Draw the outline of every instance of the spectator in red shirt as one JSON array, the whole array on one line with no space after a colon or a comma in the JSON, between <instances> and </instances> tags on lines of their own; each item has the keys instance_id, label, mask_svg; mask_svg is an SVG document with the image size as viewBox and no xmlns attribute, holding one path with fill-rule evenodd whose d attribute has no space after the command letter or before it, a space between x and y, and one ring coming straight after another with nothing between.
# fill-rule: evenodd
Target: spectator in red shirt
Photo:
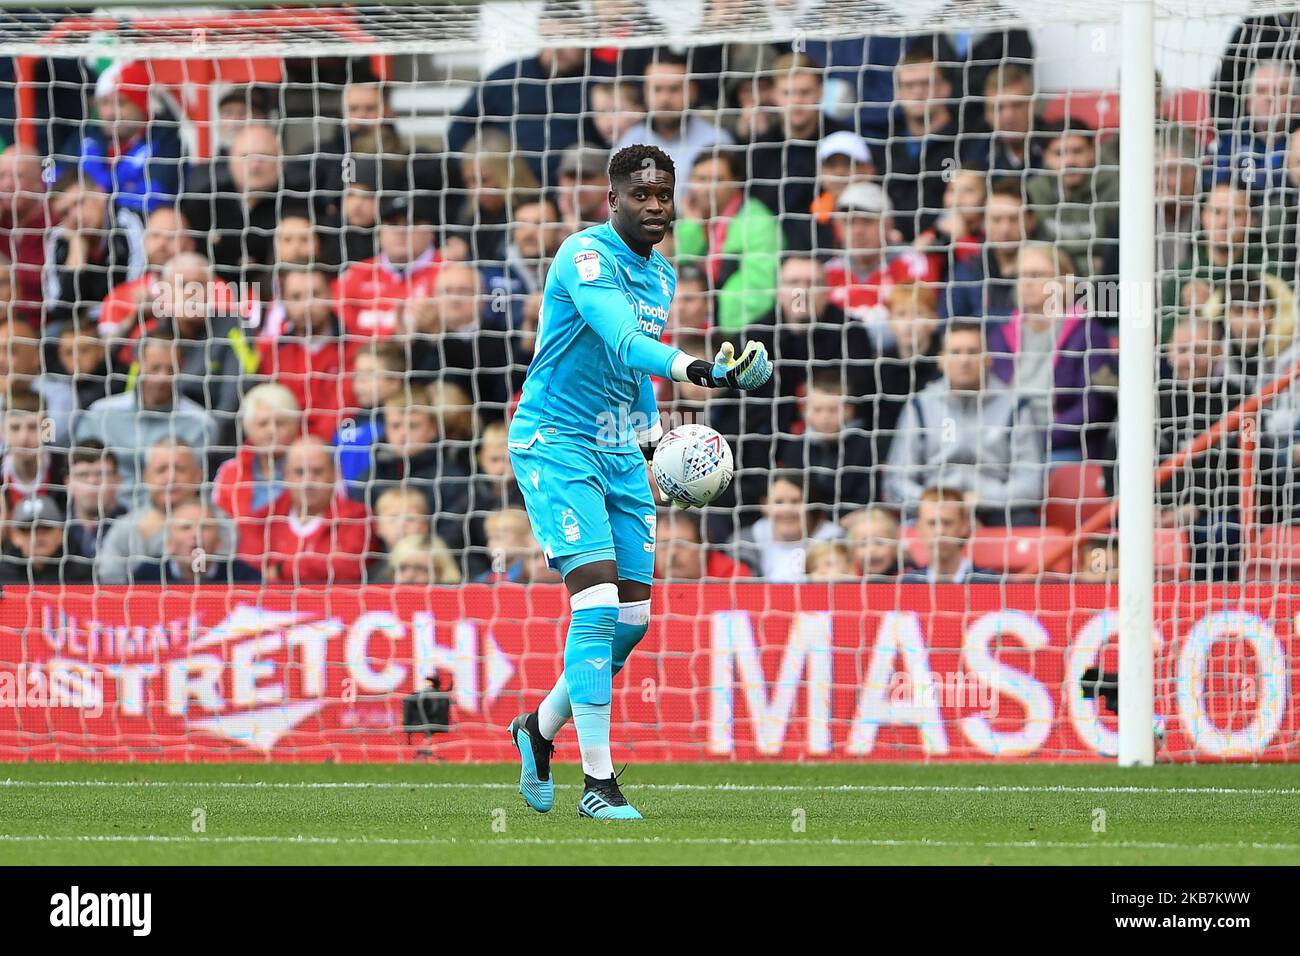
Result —
<instances>
[{"instance_id":1,"label":"spectator in red shirt","mask_svg":"<svg viewBox=\"0 0 1300 956\"><path fill-rule=\"evenodd\" d=\"M45 237L47 230L53 225L44 200L45 190L42 174L41 157L31 149L20 145L12 145L0 152L0 251L14 264L15 308L17 316L38 325L41 321L43 293L42 276L46 256Z\"/></svg>"},{"instance_id":2,"label":"spectator in red shirt","mask_svg":"<svg viewBox=\"0 0 1300 956\"><path fill-rule=\"evenodd\" d=\"M264 519L287 491L284 481L284 461L288 446L301 435L301 409L293 393L281 384L265 383L253 388L244 396L240 411L242 442L235 457L223 463L217 472L212 491L213 504L237 521L241 537L241 551L257 552L263 526L252 519Z\"/></svg>"},{"instance_id":3,"label":"spectator in red shirt","mask_svg":"<svg viewBox=\"0 0 1300 956\"><path fill-rule=\"evenodd\" d=\"M876 340L887 323L888 312L886 302L891 287L896 283L911 282L935 283L940 279L939 257L926 255L909 248L891 257L888 248L901 238L893 226L891 205L884 191L874 183L852 183L842 191L836 203L838 218L836 231L844 253L826 267L826 282L830 289L830 302L844 311L847 317L866 323Z\"/></svg>"},{"instance_id":4,"label":"spectator in red shirt","mask_svg":"<svg viewBox=\"0 0 1300 956\"><path fill-rule=\"evenodd\" d=\"M345 332L351 335L385 338L400 330L405 303L410 299L432 297L442 258L434 243L433 216L407 195L393 195L381 200L378 235L379 255L350 267L341 275L337 288L337 311Z\"/></svg>"},{"instance_id":5,"label":"spectator in red shirt","mask_svg":"<svg viewBox=\"0 0 1300 956\"><path fill-rule=\"evenodd\" d=\"M285 458L284 479L288 493L278 499L265 520L256 523L265 525L265 540L248 563L261 567L266 580L293 583L361 583L371 543L370 514L364 504L340 496L332 449L316 437L306 437L292 444Z\"/></svg>"},{"instance_id":6,"label":"spectator in red shirt","mask_svg":"<svg viewBox=\"0 0 1300 956\"><path fill-rule=\"evenodd\" d=\"M306 432L326 440L333 440L345 409L352 409L358 404L353 384L354 359L365 343L344 338L338 318L333 311L328 276L320 269L309 267L282 271L278 312L282 319L279 337L258 339L259 371L291 392L305 416Z\"/></svg>"},{"instance_id":7,"label":"spectator in red shirt","mask_svg":"<svg viewBox=\"0 0 1300 956\"><path fill-rule=\"evenodd\" d=\"M699 524L694 515L677 509L660 510L656 528L655 576L660 579L680 581L697 581L708 579L750 578L752 574L746 566L718 551L702 544Z\"/></svg>"}]
</instances>

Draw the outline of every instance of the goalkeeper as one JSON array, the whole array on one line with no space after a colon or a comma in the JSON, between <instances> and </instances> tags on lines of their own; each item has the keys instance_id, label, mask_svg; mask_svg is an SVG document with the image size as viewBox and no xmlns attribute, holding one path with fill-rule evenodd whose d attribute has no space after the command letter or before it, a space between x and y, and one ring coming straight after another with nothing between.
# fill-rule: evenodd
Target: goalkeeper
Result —
<instances>
[{"instance_id":1,"label":"goalkeeper","mask_svg":"<svg viewBox=\"0 0 1300 956\"><path fill-rule=\"evenodd\" d=\"M521 758L520 790L528 804L542 813L551 809L555 790L549 766L555 736L572 715L578 738L585 780L578 815L599 819L640 819L640 814L623 798L613 771L609 742L612 680L649 626L656 509L643 460L661 434L651 375L717 388L755 389L767 383L773 371L764 346L751 341L737 359L729 344L709 363L660 342L677 281L670 263L653 247L665 237L674 219L675 168L671 157L656 147L635 144L617 152L610 161L609 221L572 235L562 245L546 277L534 355L509 432L509 451L535 536L569 590L571 611L562 675L535 712L519 715L508 729Z\"/></svg>"}]
</instances>

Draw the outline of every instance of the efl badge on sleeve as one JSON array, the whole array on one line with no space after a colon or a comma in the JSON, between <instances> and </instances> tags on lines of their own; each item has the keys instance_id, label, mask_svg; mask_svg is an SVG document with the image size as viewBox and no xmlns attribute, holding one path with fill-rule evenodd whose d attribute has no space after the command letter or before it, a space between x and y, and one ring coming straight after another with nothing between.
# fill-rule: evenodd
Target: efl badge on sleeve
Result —
<instances>
[{"instance_id":1,"label":"efl badge on sleeve","mask_svg":"<svg viewBox=\"0 0 1300 956\"><path fill-rule=\"evenodd\" d=\"M574 262L581 280L588 282L593 281L601 275L601 266L599 253L594 251L583 251L574 255Z\"/></svg>"}]
</instances>

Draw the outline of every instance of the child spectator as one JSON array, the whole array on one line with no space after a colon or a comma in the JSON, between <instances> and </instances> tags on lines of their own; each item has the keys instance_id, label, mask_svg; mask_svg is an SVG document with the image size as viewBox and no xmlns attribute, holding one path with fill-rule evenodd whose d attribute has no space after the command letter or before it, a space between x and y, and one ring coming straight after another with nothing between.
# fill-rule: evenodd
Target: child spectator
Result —
<instances>
[{"instance_id":1,"label":"child spectator","mask_svg":"<svg viewBox=\"0 0 1300 956\"><path fill-rule=\"evenodd\" d=\"M956 263L970 261L978 256L985 237L985 211L989 195L987 175L982 169L962 169L955 171L948 180L943 196L943 211L933 225L919 234L912 245L917 251L942 255L941 273L945 281L951 275Z\"/></svg>"},{"instance_id":2,"label":"child spectator","mask_svg":"<svg viewBox=\"0 0 1300 956\"><path fill-rule=\"evenodd\" d=\"M806 559L806 580L810 582L840 583L860 580L847 546L841 541L817 541L809 546Z\"/></svg>"},{"instance_id":3,"label":"child spectator","mask_svg":"<svg viewBox=\"0 0 1300 956\"><path fill-rule=\"evenodd\" d=\"M389 554L400 540L410 537L427 537L431 535L432 522L427 500L422 493L413 488L391 487L379 494L374 506L375 535L385 554Z\"/></svg>"},{"instance_id":4,"label":"child spectator","mask_svg":"<svg viewBox=\"0 0 1300 956\"><path fill-rule=\"evenodd\" d=\"M351 381L356 408L350 409L350 417L341 422L333 441L338 450L340 477L349 484L357 482L371 469L373 447L384 440L383 409L387 403L407 393L407 368L406 349L399 342L390 341L369 345L353 358Z\"/></svg>"},{"instance_id":5,"label":"child spectator","mask_svg":"<svg viewBox=\"0 0 1300 956\"><path fill-rule=\"evenodd\" d=\"M361 341L344 337L339 321L333 310L328 277L321 269L309 266L282 271L280 282L280 300L270 313L280 316L278 336L258 339L259 373L289 389L304 412L306 432L329 441L337 433L345 410L354 408L358 403L354 385L356 357L364 346Z\"/></svg>"},{"instance_id":6,"label":"child spectator","mask_svg":"<svg viewBox=\"0 0 1300 956\"><path fill-rule=\"evenodd\" d=\"M21 501L35 497L47 497L63 489L63 457L52 454L49 446L44 408L37 396L16 396L7 402L3 412L4 451L0 463L1 511L9 515Z\"/></svg>"},{"instance_id":7,"label":"child spectator","mask_svg":"<svg viewBox=\"0 0 1300 956\"><path fill-rule=\"evenodd\" d=\"M466 545L470 576L476 576L488 567L487 532L484 527L485 515L509 508L523 508L523 499L514 474L507 447L507 426L502 422L492 422L484 428L478 445L476 470L470 485L470 494L467 506L468 519Z\"/></svg>"},{"instance_id":8,"label":"child spectator","mask_svg":"<svg viewBox=\"0 0 1300 956\"><path fill-rule=\"evenodd\" d=\"M882 506L871 506L851 513L841 521L859 575L873 581L897 580L902 572L901 549L899 538L899 521L896 513Z\"/></svg>"},{"instance_id":9,"label":"child spectator","mask_svg":"<svg viewBox=\"0 0 1300 956\"><path fill-rule=\"evenodd\" d=\"M150 97L151 76L149 64L144 61L110 65L99 77L95 87L95 101L99 121L81 136L77 168L70 171L110 196L119 208L129 210L143 218L159 206L172 203L178 192L181 168L181 145L177 123L155 116Z\"/></svg>"},{"instance_id":10,"label":"child spectator","mask_svg":"<svg viewBox=\"0 0 1300 956\"><path fill-rule=\"evenodd\" d=\"M589 89L589 101L592 114L592 123L600 139L600 145L607 150L621 139L627 131L644 120L645 110L639 86L630 79L595 83Z\"/></svg>"},{"instance_id":11,"label":"child spectator","mask_svg":"<svg viewBox=\"0 0 1300 956\"><path fill-rule=\"evenodd\" d=\"M118 500L120 482L116 457L98 441L90 440L73 448L70 453L67 484L68 516L65 547L70 557L83 559L89 569L97 555L100 545L117 519L127 512Z\"/></svg>"},{"instance_id":12,"label":"child spectator","mask_svg":"<svg viewBox=\"0 0 1300 956\"><path fill-rule=\"evenodd\" d=\"M1046 243L1026 243L1020 254L1017 309L1007 321L990 329L987 348L994 356L993 371L1022 399L1030 400L1041 423L1050 423L1049 459L1053 462L1100 460L1115 411L1117 378L1111 334L1075 300L1073 285L1074 265L1068 254Z\"/></svg>"},{"instance_id":13,"label":"child spectator","mask_svg":"<svg viewBox=\"0 0 1300 956\"><path fill-rule=\"evenodd\" d=\"M258 522L266 517L287 492L284 482L284 463L287 449L301 434L301 409L294 395L283 385L266 383L254 387L244 397L240 410L242 439L235 457L224 462L218 470L212 487L212 500L216 507L236 521L240 532L241 553L255 553L259 550L264 526Z\"/></svg>"},{"instance_id":14,"label":"child spectator","mask_svg":"<svg viewBox=\"0 0 1300 956\"><path fill-rule=\"evenodd\" d=\"M511 508L489 514L484 520L484 526L490 563L490 568L473 579L478 583L519 583L527 581L530 575L529 563L533 552L539 550L533 536L526 512L518 508Z\"/></svg>"},{"instance_id":15,"label":"child spectator","mask_svg":"<svg viewBox=\"0 0 1300 956\"><path fill-rule=\"evenodd\" d=\"M815 371L806 394L801 400L802 420L795 423L793 436L779 439L776 456L778 467L804 472L807 476L809 500L832 509L858 507L866 504L873 499L873 459L872 438L847 395L838 369L819 368Z\"/></svg>"},{"instance_id":16,"label":"child spectator","mask_svg":"<svg viewBox=\"0 0 1300 956\"><path fill-rule=\"evenodd\" d=\"M455 548L461 548L465 539L464 519L468 500L468 472L448 442L440 441L445 423L443 409L450 404L452 386L411 386L409 400L404 394L384 405L385 443L376 447L374 466L362 479L351 487L353 499L373 504L385 490L395 487L417 490L425 496L429 513L437 516L436 529L438 536Z\"/></svg>"},{"instance_id":17,"label":"child spectator","mask_svg":"<svg viewBox=\"0 0 1300 956\"><path fill-rule=\"evenodd\" d=\"M389 554L388 563L383 579L374 583L391 583L397 585L456 585L461 583L461 573L447 545L437 537L430 538L414 536L408 536L399 541Z\"/></svg>"},{"instance_id":18,"label":"child spectator","mask_svg":"<svg viewBox=\"0 0 1300 956\"><path fill-rule=\"evenodd\" d=\"M842 532L838 525L825 519L823 509L809 506L801 476L789 473L774 473L762 509L763 517L750 527L742 530L736 540L738 558L754 569L758 576L771 583L795 583L805 580L805 561L808 548L813 542L838 538Z\"/></svg>"},{"instance_id":19,"label":"child spectator","mask_svg":"<svg viewBox=\"0 0 1300 956\"><path fill-rule=\"evenodd\" d=\"M267 525L262 547L244 560L256 567L260 566L266 580L296 584L317 583L357 584L364 579L365 563L371 547L370 513L364 504L338 495L338 479L331 448L315 437L305 437L291 445L285 459L285 483L289 492L281 496L261 523Z\"/></svg>"},{"instance_id":20,"label":"child spectator","mask_svg":"<svg viewBox=\"0 0 1300 956\"><path fill-rule=\"evenodd\" d=\"M83 330L74 322L63 327L59 333L57 351L60 369L59 379L71 388L74 401L74 408L78 410L87 409L95 401L108 395L111 387L107 350L102 339L91 332Z\"/></svg>"}]
</instances>

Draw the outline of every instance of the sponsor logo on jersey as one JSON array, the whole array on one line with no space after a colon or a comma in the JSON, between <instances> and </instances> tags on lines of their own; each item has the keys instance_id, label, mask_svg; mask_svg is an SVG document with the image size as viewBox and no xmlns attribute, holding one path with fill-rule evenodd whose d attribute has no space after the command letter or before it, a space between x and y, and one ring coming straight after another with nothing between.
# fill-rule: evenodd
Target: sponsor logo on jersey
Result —
<instances>
[{"instance_id":1,"label":"sponsor logo on jersey","mask_svg":"<svg viewBox=\"0 0 1300 956\"><path fill-rule=\"evenodd\" d=\"M565 509L561 515L561 523L566 543L572 544L577 543L580 538L581 533L579 524L573 509Z\"/></svg>"}]
</instances>

